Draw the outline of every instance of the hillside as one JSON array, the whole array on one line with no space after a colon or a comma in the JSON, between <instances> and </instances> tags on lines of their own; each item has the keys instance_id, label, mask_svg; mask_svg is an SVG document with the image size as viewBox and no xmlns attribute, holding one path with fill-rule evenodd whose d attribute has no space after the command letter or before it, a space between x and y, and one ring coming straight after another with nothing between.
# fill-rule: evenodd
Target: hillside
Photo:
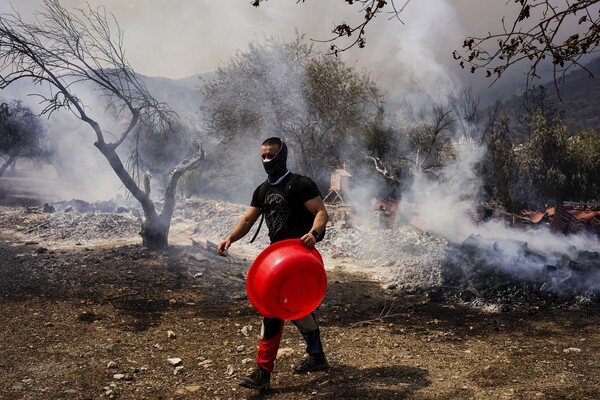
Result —
<instances>
[{"instance_id":1,"label":"hillside","mask_svg":"<svg viewBox=\"0 0 600 400\"><path fill-rule=\"evenodd\" d=\"M166 103L179 114L182 119L193 123L199 119L200 106L202 102L202 95L199 89L203 79L210 79L211 74L207 73L177 80L161 77L150 77L142 75L137 75L143 80L151 94L159 101ZM0 99L5 102L14 99L21 99L27 105L37 112L41 111L38 97L31 95L35 93L44 93L48 90L46 86L37 85L25 80L16 82L0 92ZM85 102L89 106L96 110L101 111L105 109L104 98L100 97L93 86L84 84L78 86L75 91Z\"/></svg>"},{"instance_id":2,"label":"hillside","mask_svg":"<svg viewBox=\"0 0 600 400\"><path fill-rule=\"evenodd\" d=\"M570 73L561 81L555 86L553 80L542 85L545 89L549 100L556 104L564 113L563 121L568 127L571 132L574 132L587 129L594 129L600 131L600 57L585 65L589 72L583 69L579 69ZM522 107L524 98L522 94L521 96L514 96L504 103L505 110L511 115L517 113Z\"/></svg>"}]
</instances>

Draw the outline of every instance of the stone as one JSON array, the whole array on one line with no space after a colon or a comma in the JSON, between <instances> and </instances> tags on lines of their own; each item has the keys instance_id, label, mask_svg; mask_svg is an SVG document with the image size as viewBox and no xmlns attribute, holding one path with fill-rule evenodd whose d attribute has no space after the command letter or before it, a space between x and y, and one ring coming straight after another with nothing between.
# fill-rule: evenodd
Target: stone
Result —
<instances>
[{"instance_id":1,"label":"stone","mask_svg":"<svg viewBox=\"0 0 600 400\"><path fill-rule=\"evenodd\" d=\"M113 361L109 361L107 364L107 368L110 369L114 369L118 367L117 363Z\"/></svg>"},{"instance_id":2,"label":"stone","mask_svg":"<svg viewBox=\"0 0 600 400\"><path fill-rule=\"evenodd\" d=\"M167 361L171 366L179 366L182 362L183 361L179 358L173 357L175 358L168 358Z\"/></svg>"}]
</instances>

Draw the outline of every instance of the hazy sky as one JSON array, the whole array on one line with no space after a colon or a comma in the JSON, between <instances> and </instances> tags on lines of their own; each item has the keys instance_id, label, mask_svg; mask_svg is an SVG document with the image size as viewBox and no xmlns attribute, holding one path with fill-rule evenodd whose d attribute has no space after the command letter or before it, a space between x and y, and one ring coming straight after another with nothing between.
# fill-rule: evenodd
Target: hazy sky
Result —
<instances>
[{"instance_id":1,"label":"hazy sky","mask_svg":"<svg viewBox=\"0 0 600 400\"><path fill-rule=\"evenodd\" d=\"M296 0L273 0L264 2L260 7L253 7L248 0L90 0L90 5L103 4L109 12L114 14L125 33L125 46L128 58L136 71L145 75L181 78L213 70L237 51L245 49L250 41L259 41L271 35L285 40L291 39L299 32L314 40L331 38L331 31L335 23L346 21L351 24L362 19L358 6L351 7L341 0L308 0L303 4L296 4ZM455 82L472 79L471 74L459 68L451 56L453 49L459 49L465 35L483 34L498 27L501 16L514 11L514 3L501 0L411 0L401 17L403 22L380 15L368 29L367 47L342 54L345 60L369 71L387 87L402 87L411 81L429 85L439 79ZM27 20L31 18L32 10L39 9L42 2L38 0L14 0L12 5ZM85 7L85 0L63 0L62 4L68 8ZM0 12L10 11L10 1L3 0L0 4ZM315 44L326 51L328 44ZM474 85L482 85L479 78Z\"/></svg>"}]
</instances>

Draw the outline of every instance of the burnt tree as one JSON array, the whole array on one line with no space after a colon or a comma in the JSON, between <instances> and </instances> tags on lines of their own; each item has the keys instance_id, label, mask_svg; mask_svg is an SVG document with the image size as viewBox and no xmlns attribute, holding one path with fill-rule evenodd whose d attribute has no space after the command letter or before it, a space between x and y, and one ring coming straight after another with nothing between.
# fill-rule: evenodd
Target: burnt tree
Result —
<instances>
[{"instance_id":1,"label":"burnt tree","mask_svg":"<svg viewBox=\"0 0 600 400\"><path fill-rule=\"evenodd\" d=\"M175 192L178 181L185 172L198 167L202 159L202 152L194 151L171 170L164 194L164 203L161 212L143 188L133 164L128 168L124 164L118 149L139 126L168 127L177 122L177 116L167 105L156 100L136 74L126 59L123 44L123 33L114 17L108 16L103 6L93 10L88 3L87 8L73 11L65 9L58 0L43 0L43 5L33 23L26 23L17 12L0 16L0 88L4 88L20 80L30 80L42 87L50 87L50 93L38 92L44 106L42 113L50 115L59 109L67 109L90 127L95 135L95 145L105 158L124 186L141 205L145 216L140 234L146 247L153 249L161 249L167 246L171 218L176 204ZM122 130L116 135L103 129L98 118L93 115L89 104L85 104L81 94L91 87L97 91L105 98Z\"/></svg>"}]
</instances>

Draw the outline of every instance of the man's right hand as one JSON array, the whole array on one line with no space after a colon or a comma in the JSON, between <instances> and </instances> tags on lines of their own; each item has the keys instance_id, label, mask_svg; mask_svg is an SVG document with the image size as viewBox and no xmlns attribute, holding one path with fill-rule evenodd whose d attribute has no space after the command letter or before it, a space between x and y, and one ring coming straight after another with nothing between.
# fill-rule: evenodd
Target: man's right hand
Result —
<instances>
[{"instance_id":1,"label":"man's right hand","mask_svg":"<svg viewBox=\"0 0 600 400\"><path fill-rule=\"evenodd\" d=\"M227 239L225 239L218 244L217 248L217 252L219 255L224 257L227 256L226 251L228 250L232 243L231 240Z\"/></svg>"},{"instance_id":2,"label":"man's right hand","mask_svg":"<svg viewBox=\"0 0 600 400\"><path fill-rule=\"evenodd\" d=\"M246 235L249 231L252 226L258 218L260 216L261 210L255 207L249 206L246 211L242 218L238 221L236 225L229 235L222 241L218 244L217 249L217 253L222 256L227 256L226 252L228 250L232 243L240 239Z\"/></svg>"}]
</instances>

